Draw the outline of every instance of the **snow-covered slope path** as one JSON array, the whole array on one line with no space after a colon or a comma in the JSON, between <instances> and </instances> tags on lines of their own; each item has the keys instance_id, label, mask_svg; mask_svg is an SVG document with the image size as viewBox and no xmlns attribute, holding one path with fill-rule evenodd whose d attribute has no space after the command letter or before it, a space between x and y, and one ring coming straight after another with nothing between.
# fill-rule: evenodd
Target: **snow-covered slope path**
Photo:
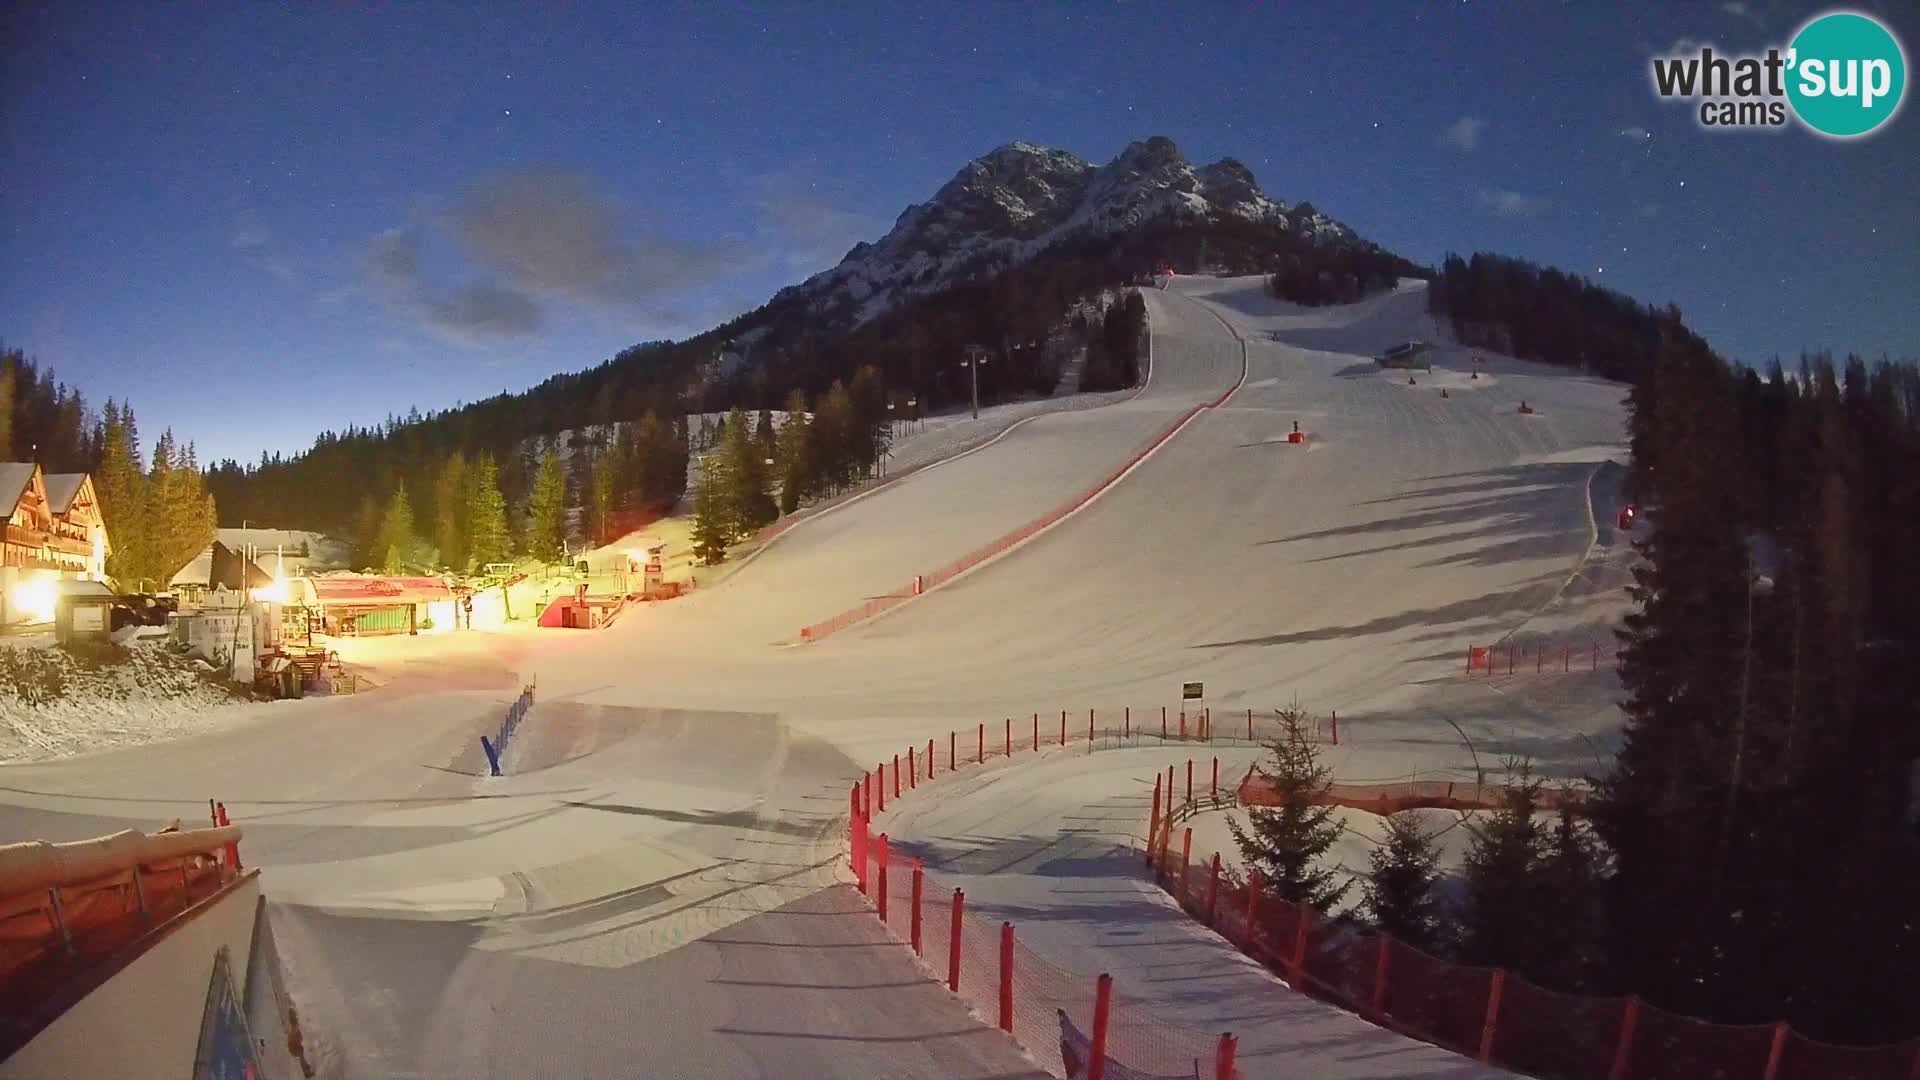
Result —
<instances>
[{"instance_id":1,"label":"snow-covered slope path","mask_svg":"<svg viewBox=\"0 0 1920 1080\"><path fill-rule=\"evenodd\" d=\"M922 857L943 885L964 888L970 908L985 920L1011 920L1021 943L1090 984L1099 972L1113 975L1117 992L1158 1020L1205 1033L1232 1031L1239 1041L1237 1064L1249 1077L1497 1077L1511 1074L1475 1064L1451 1052L1401 1036L1289 989L1222 939L1191 921L1144 875L1140 858L1155 771L1186 757L1171 750L1116 750L1091 753L1052 753L1013 768L963 773L918 796L898 802L874 821L901 855ZM1237 778L1254 752L1242 749L1222 759Z\"/></svg>"}]
</instances>

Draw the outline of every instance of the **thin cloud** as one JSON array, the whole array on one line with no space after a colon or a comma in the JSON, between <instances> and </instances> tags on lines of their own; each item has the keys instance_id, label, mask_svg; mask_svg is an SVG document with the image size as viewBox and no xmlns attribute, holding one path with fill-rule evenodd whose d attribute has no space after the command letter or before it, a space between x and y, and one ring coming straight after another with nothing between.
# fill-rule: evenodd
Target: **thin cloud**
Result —
<instances>
[{"instance_id":1,"label":"thin cloud","mask_svg":"<svg viewBox=\"0 0 1920 1080\"><path fill-rule=\"evenodd\" d=\"M1619 129L1616 133L1618 136L1636 141L1649 139L1652 135L1648 129L1638 126L1630 126Z\"/></svg>"},{"instance_id":2,"label":"thin cloud","mask_svg":"<svg viewBox=\"0 0 1920 1080\"><path fill-rule=\"evenodd\" d=\"M271 240L271 229L254 214L243 214L239 219L230 240L231 245L235 250L250 251L265 247Z\"/></svg>"},{"instance_id":3,"label":"thin cloud","mask_svg":"<svg viewBox=\"0 0 1920 1080\"><path fill-rule=\"evenodd\" d=\"M1461 117L1441 132L1441 141L1463 152L1471 152L1478 146L1481 136L1488 122L1483 118L1469 115Z\"/></svg>"},{"instance_id":4,"label":"thin cloud","mask_svg":"<svg viewBox=\"0 0 1920 1080\"><path fill-rule=\"evenodd\" d=\"M376 235L369 243L364 259L368 276L391 306L418 319L422 324L449 337L471 343L508 340L530 336L545 323L538 303L525 293L497 284L484 282L461 287L445 295L433 296L421 280L422 243L416 232L395 228Z\"/></svg>"},{"instance_id":5,"label":"thin cloud","mask_svg":"<svg viewBox=\"0 0 1920 1080\"><path fill-rule=\"evenodd\" d=\"M500 173L476 185L446 214L446 223L455 239L476 262L503 275L520 289L632 314L647 312L660 306L666 296L702 287L746 266L753 255L744 243L729 240L699 245L643 232L629 226L619 208L593 177L577 171L541 168Z\"/></svg>"},{"instance_id":6,"label":"thin cloud","mask_svg":"<svg viewBox=\"0 0 1920 1080\"><path fill-rule=\"evenodd\" d=\"M787 249L782 261L791 269L811 271L835 265L858 243L877 239L887 231L886 219L844 208L820 192L815 185L791 173L777 173L761 177L754 183L753 204L774 236L774 243Z\"/></svg>"},{"instance_id":7,"label":"thin cloud","mask_svg":"<svg viewBox=\"0 0 1920 1080\"><path fill-rule=\"evenodd\" d=\"M1545 199L1506 189L1491 189L1481 188L1476 193L1477 200L1483 208L1498 216L1514 217L1535 215L1545 208Z\"/></svg>"}]
</instances>

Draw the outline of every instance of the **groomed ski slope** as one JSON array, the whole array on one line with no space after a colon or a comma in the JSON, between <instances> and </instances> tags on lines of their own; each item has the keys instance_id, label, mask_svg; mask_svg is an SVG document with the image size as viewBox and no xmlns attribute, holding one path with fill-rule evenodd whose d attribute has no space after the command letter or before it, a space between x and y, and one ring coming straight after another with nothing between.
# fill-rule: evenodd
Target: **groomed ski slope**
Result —
<instances>
[{"instance_id":1,"label":"groomed ski slope","mask_svg":"<svg viewBox=\"0 0 1920 1080\"><path fill-rule=\"evenodd\" d=\"M1617 590L1571 590L1612 513L1589 514L1589 492L1608 454L1623 458L1619 386L1506 360L1470 381L1461 355L1443 351L1412 388L1365 357L1407 336L1433 337L1415 287L1349 307L1303 311L1266 300L1257 279L1185 279L1147 296L1155 339L1152 380L1136 398L1100 409L1035 416L974 453L922 471L794 529L715 589L673 603L633 609L605 632L483 635L431 643L393 684L359 697L276 705L231 728L157 746L4 770L0 833L63 840L199 813L217 796L247 828L248 861L264 867L273 916L309 1032L333 1076L630 1075L638 1053L672 1076L1015 1076L1032 1063L924 986L904 953L873 939L835 882L847 783L905 745L1006 715L1092 707L1156 715L1187 679L1204 679L1216 710L1300 702L1342 712L1343 744L1330 758L1344 780L1472 774L1457 724L1483 760L1525 751L1553 775L1591 768L1590 737L1608 734L1610 678L1522 704L1457 674L1465 649L1529 625L1604 625L1618 606ZM990 788L923 794L901 837L964 856L969 844L1050 844L1096 807L1111 839L1144 828L1145 780L1180 753L1131 750L1006 771ZM1023 940L1071 971L1114 970L1124 995L1159 994L1184 1020L1274 1049L1358 1022L1279 992L1254 1031L1204 1010L1252 1008L1241 998L1137 986L1096 940L1046 931L1082 920L1047 883L1107 874L1108 856L1090 853L1063 872L1045 858L968 888L984 902L1022 906ZM1047 533L941 589L817 645L794 645L798 628L896 587L1073 499L1182 415L1238 385L1111 489ZM538 674L539 701L501 779L484 779L476 743L517 691L516 674ZM1462 1061L1395 1040L1403 1075L1449 1075ZM1166 908L1143 931L1191 937ZM1067 784L1053 773L1073 761L1102 775ZM1295 419L1311 437L1305 448L1283 442ZM1113 860L1111 880L1139 889Z\"/></svg>"}]
</instances>

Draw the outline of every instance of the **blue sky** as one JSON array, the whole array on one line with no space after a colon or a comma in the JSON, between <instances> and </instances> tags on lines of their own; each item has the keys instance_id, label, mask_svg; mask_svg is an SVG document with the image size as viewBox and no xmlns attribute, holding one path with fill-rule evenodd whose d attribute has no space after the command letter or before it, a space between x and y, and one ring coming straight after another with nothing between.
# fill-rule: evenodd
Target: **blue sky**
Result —
<instances>
[{"instance_id":1,"label":"blue sky","mask_svg":"<svg viewBox=\"0 0 1920 1080\"><path fill-rule=\"evenodd\" d=\"M450 5L12 4L0 18L11 53L0 75L0 335L100 401L131 398L149 440L167 425L199 444L202 459L302 449L318 431L482 397L596 363L638 340L694 333L753 306L886 228L974 157L1016 138L1062 147L1102 163L1134 139L1167 134L1197 163L1231 155L1248 163L1270 196L1314 205L1416 261L1485 248L1563 266L1652 302L1674 301L1721 351L1748 361L1811 347L1920 356L1920 213L1914 211L1920 120L1910 108L1871 139L1838 144L1801 131L1703 132L1686 105L1659 103L1648 85L1648 57L1683 41L1746 51L1782 43L1819 4L1415 3L1379 4L499 5L483 14ZM1920 24L1913 8L1866 4L1915 50Z\"/></svg>"}]
</instances>

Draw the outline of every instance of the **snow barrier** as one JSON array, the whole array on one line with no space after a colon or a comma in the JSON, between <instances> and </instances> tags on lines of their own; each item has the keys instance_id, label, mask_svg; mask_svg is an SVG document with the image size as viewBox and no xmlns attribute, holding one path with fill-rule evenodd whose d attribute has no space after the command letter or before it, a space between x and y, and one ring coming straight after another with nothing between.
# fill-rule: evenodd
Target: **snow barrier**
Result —
<instances>
[{"instance_id":1,"label":"snow barrier","mask_svg":"<svg viewBox=\"0 0 1920 1080\"><path fill-rule=\"evenodd\" d=\"M1173 798L1170 780L1164 805L1159 796L1163 777L1156 777L1156 796L1145 856L1157 883L1188 913L1288 982L1296 990L1340 1006L1376 1024L1494 1065L1537 1076L1584 1080L1653 1080L1660 1077L1751 1077L1757 1080L1909 1080L1920 1075L1920 1040L1866 1047L1839 1046L1810 1039L1785 1024L1729 1025L1680 1016L1633 997L1597 997L1551 991L1503 969L1453 963L1347 920L1329 918L1304 905L1264 895L1258 873L1242 878L1216 854L1194 865L1189 827L1174 850L1176 825L1196 812L1234 804L1235 795Z\"/></svg>"},{"instance_id":2,"label":"snow barrier","mask_svg":"<svg viewBox=\"0 0 1920 1080\"><path fill-rule=\"evenodd\" d=\"M491 776L502 776L501 760L505 757L509 743L520 722L530 710L534 700L535 684L529 683L524 686L521 694L507 711L492 741L485 736L480 736L481 746L488 760Z\"/></svg>"},{"instance_id":3,"label":"snow barrier","mask_svg":"<svg viewBox=\"0 0 1920 1080\"><path fill-rule=\"evenodd\" d=\"M133 829L93 839L64 843L33 841L0 846L0 1018L0 1057L22 1045L69 1003L58 994L170 921L226 889L241 878L238 850L241 828L224 824L209 828L145 833ZM215 822L224 819L224 806L209 812Z\"/></svg>"},{"instance_id":4,"label":"snow barrier","mask_svg":"<svg viewBox=\"0 0 1920 1080\"><path fill-rule=\"evenodd\" d=\"M1111 486L1204 410L1218 406L1232 394L1231 389L1213 402L1194 406L1180 415L1178 419L1131 456L1125 463L1070 502L964 556L928 573L919 575L904 585L826 620L801 628L800 637L803 642L815 642L858 623L863 622L931 590L1000 555L1042 532L1078 510Z\"/></svg>"}]
</instances>

